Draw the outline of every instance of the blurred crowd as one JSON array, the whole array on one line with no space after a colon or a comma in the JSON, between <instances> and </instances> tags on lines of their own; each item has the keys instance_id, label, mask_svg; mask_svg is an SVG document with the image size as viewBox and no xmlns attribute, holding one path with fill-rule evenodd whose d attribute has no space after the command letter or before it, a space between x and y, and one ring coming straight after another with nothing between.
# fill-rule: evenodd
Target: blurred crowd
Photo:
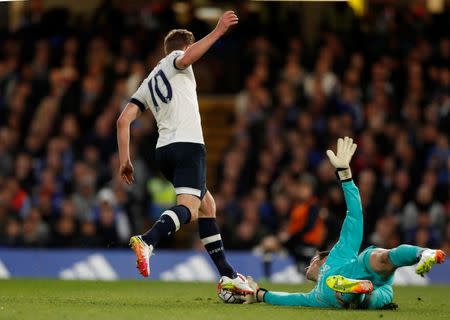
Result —
<instances>
[{"instance_id":1,"label":"blurred crowd","mask_svg":"<svg viewBox=\"0 0 450 320\"><path fill-rule=\"evenodd\" d=\"M443 28L425 12L413 7L402 10L387 6L377 7L359 21L346 7L337 5L334 15L348 22L345 27L324 23L314 47L308 47L289 20L279 15L279 30L289 30L281 36L262 15L240 6L240 26L216 45L195 69L200 93L223 92L236 94L235 115L230 121L232 138L217 172L217 183L209 188L215 197L226 248L234 249L256 249L265 252L287 250L300 262L305 261L318 249L328 249L336 240L347 209L332 167L325 157L325 150L335 147L336 137L352 136L359 146L352 163L353 174L360 189L365 217L365 244L389 248L404 242L450 250L450 42L448 28ZM144 231L175 198L173 188L155 171L153 157L157 133L152 116L148 112L132 125L132 151L137 183L127 187L119 180L115 124L118 115L142 80L162 56L161 39L168 30L175 27L189 28L198 38L210 31L210 26L194 16L191 7L181 19L167 0L138 9L125 3L116 8L105 1L91 17L75 17L62 8L47 12L37 5L28 9L18 30L1 32L0 75L0 245L35 247L114 247L126 245L130 235ZM181 245L174 240L165 246L196 246L194 233Z\"/></svg>"}]
</instances>

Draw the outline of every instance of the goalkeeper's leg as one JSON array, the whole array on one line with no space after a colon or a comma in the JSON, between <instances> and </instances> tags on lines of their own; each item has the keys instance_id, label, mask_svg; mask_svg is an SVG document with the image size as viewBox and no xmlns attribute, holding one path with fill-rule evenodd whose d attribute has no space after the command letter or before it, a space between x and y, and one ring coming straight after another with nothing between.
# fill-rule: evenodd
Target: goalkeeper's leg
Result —
<instances>
[{"instance_id":1,"label":"goalkeeper's leg","mask_svg":"<svg viewBox=\"0 0 450 320\"><path fill-rule=\"evenodd\" d=\"M416 264L416 273L422 276L429 271L430 271L434 264L439 264L444 262L445 258L445 253L441 250L436 250L409 245L401 245L393 249L388 250L384 249L375 249L370 256L370 267L377 273L385 277L392 275L398 267L409 266Z\"/></svg>"}]
</instances>

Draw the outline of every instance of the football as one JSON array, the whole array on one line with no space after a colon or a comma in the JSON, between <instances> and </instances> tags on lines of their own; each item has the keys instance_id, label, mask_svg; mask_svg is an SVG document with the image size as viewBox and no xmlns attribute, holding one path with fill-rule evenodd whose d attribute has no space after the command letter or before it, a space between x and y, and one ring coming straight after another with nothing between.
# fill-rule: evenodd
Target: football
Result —
<instances>
[{"instance_id":1,"label":"football","mask_svg":"<svg viewBox=\"0 0 450 320\"><path fill-rule=\"evenodd\" d=\"M244 301L240 299L240 298L238 295L231 291L224 289L221 288L217 293L218 293L218 297L225 303L234 304L242 304Z\"/></svg>"},{"instance_id":2,"label":"football","mask_svg":"<svg viewBox=\"0 0 450 320\"><path fill-rule=\"evenodd\" d=\"M225 303L234 304L240 304L244 302L244 301L240 299L239 295L234 292L230 290L224 289L222 286L222 279L220 279L217 286L217 294L220 299Z\"/></svg>"}]
</instances>

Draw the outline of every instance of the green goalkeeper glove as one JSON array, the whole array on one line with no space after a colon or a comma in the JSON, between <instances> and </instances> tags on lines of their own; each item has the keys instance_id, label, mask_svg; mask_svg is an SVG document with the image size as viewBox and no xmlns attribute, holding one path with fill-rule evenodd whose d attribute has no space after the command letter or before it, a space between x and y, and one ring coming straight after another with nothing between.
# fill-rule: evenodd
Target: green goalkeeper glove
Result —
<instances>
[{"instance_id":1,"label":"green goalkeeper glove","mask_svg":"<svg viewBox=\"0 0 450 320\"><path fill-rule=\"evenodd\" d=\"M348 137L343 138L345 139L339 138L337 142L337 150L336 154L331 150L327 150L326 153L330 161L337 171L337 175L338 175L341 181L348 180L352 178L350 167L350 162L352 157L356 150L357 145L353 143L353 139Z\"/></svg>"}]
</instances>

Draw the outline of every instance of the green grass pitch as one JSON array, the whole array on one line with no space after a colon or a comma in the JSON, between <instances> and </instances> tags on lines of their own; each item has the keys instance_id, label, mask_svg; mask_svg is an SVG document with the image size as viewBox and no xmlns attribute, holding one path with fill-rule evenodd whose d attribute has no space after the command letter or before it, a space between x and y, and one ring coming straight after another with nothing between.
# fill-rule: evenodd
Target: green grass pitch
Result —
<instances>
[{"instance_id":1,"label":"green grass pitch","mask_svg":"<svg viewBox=\"0 0 450 320\"><path fill-rule=\"evenodd\" d=\"M398 311L361 311L312 309L291 307L277 307L263 304L247 305L231 305L220 302L215 293L215 285L211 283L190 283L147 281L124 281L110 282L88 281L33 280L22 279L18 280L0 280L0 319L30 319L35 320L44 319L48 320L59 319L86 319L90 320L109 319L162 319L166 320L171 319L237 319L241 320L252 319L329 319L333 320L350 319L450 319L450 286L410 287L395 287L395 300L400 306ZM308 291L312 286L277 285L263 284L272 289L287 291Z\"/></svg>"}]
</instances>

